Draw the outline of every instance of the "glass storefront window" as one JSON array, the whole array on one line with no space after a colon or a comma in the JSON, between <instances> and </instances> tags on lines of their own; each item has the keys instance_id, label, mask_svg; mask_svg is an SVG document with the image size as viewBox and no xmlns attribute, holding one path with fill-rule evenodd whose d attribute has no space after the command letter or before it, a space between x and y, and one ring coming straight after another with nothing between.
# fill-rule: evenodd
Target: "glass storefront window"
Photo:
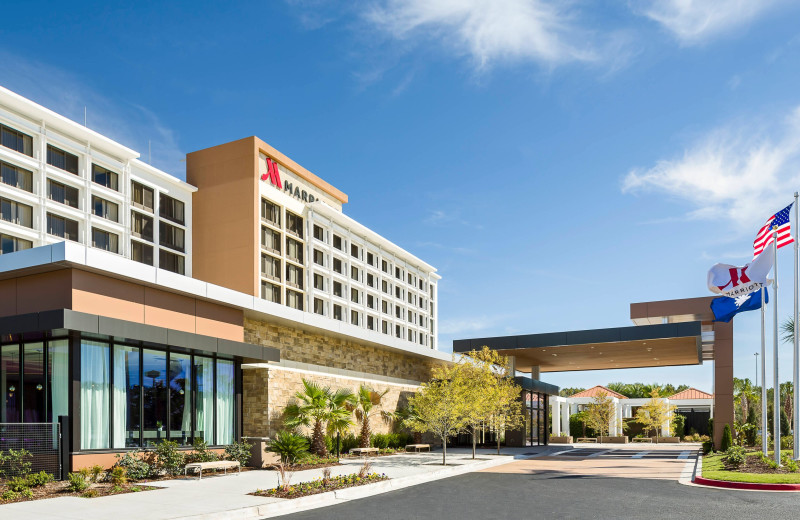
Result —
<instances>
[{"instance_id":1,"label":"glass storefront window","mask_svg":"<svg viewBox=\"0 0 800 520\"><path fill-rule=\"evenodd\" d=\"M27 343L23 345L23 413L23 422L46 422L46 410L45 367L44 363L45 359L44 345L41 341L37 343Z\"/></svg>"},{"instance_id":2,"label":"glass storefront window","mask_svg":"<svg viewBox=\"0 0 800 520\"><path fill-rule=\"evenodd\" d=\"M217 360L217 374L216 383L217 397L216 401L217 405L217 416L216 443L222 445L233 443L234 409L234 362L225 360Z\"/></svg>"},{"instance_id":3,"label":"glass storefront window","mask_svg":"<svg viewBox=\"0 0 800 520\"><path fill-rule=\"evenodd\" d=\"M137 447L141 445L140 436L140 410L141 396L140 373L140 348L124 346L114 346L114 384L113 401L114 411L113 415L114 423L114 448Z\"/></svg>"},{"instance_id":4,"label":"glass storefront window","mask_svg":"<svg viewBox=\"0 0 800 520\"><path fill-rule=\"evenodd\" d=\"M0 404L0 422L20 422L19 405L19 397L21 389L20 372L19 346L15 344L0 347L0 386L3 392L3 398Z\"/></svg>"},{"instance_id":5,"label":"glass storefront window","mask_svg":"<svg viewBox=\"0 0 800 520\"><path fill-rule=\"evenodd\" d=\"M167 387L166 356L165 352L144 349L142 358L143 374L142 382L143 396L143 441L145 446L151 446L166 438L167 430Z\"/></svg>"},{"instance_id":6,"label":"glass storefront window","mask_svg":"<svg viewBox=\"0 0 800 520\"><path fill-rule=\"evenodd\" d=\"M191 406L191 359L189 355L185 354L172 353L170 357L169 378L170 420L170 439L175 441L182 445L190 445L192 441Z\"/></svg>"},{"instance_id":7,"label":"glass storefront window","mask_svg":"<svg viewBox=\"0 0 800 520\"><path fill-rule=\"evenodd\" d=\"M196 416L196 426L195 437L204 439L208 444L215 444L213 435L214 431L214 360L210 358L196 356L194 361L196 388L195 412Z\"/></svg>"},{"instance_id":8,"label":"glass storefront window","mask_svg":"<svg viewBox=\"0 0 800 520\"><path fill-rule=\"evenodd\" d=\"M68 399L69 385L68 339L61 339L59 340L49 340L48 345L48 420L55 422L61 416L65 416L69 415Z\"/></svg>"},{"instance_id":9,"label":"glass storefront window","mask_svg":"<svg viewBox=\"0 0 800 520\"><path fill-rule=\"evenodd\" d=\"M101 342L81 339L81 382L80 386L81 414L81 449L100 449L109 448L109 430L110 421L109 412L110 396L109 385L110 381L109 372L109 345Z\"/></svg>"}]
</instances>

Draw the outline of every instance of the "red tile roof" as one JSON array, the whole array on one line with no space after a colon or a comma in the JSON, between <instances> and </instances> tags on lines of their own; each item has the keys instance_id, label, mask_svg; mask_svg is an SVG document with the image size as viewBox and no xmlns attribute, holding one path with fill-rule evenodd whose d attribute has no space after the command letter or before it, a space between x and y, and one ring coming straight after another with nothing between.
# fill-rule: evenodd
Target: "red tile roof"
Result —
<instances>
[{"instance_id":1,"label":"red tile roof","mask_svg":"<svg viewBox=\"0 0 800 520\"><path fill-rule=\"evenodd\" d=\"M712 399L713 395L694 388L689 388L673 395L668 397L669 400L677 400L700 399Z\"/></svg>"},{"instance_id":2,"label":"red tile roof","mask_svg":"<svg viewBox=\"0 0 800 520\"><path fill-rule=\"evenodd\" d=\"M569 397L596 397L600 392L604 392L606 394L611 397L622 399L626 399L628 398L601 385L596 386L582 391L575 394Z\"/></svg>"}]
</instances>

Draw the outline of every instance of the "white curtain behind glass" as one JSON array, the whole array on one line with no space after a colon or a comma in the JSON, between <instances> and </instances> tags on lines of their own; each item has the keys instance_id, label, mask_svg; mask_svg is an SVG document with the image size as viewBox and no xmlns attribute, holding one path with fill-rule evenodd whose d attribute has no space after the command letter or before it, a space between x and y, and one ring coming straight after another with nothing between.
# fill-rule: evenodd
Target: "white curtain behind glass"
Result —
<instances>
[{"instance_id":1,"label":"white curtain behind glass","mask_svg":"<svg viewBox=\"0 0 800 520\"><path fill-rule=\"evenodd\" d=\"M214 362L212 358L196 357L195 362L197 382L197 413L196 426L202 433L204 440L210 444L214 444L213 435L213 430L214 398L213 392L214 386Z\"/></svg>"},{"instance_id":2,"label":"white curtain behind glass","mask_svg":"<svg viewBox=\"0 0 800 520\"><path fill-rule=\"evenodd\" d=\"M68 404L68 339L49 341L48 348L51 367L51 387L52 419L54 422L58 421L58 417L64 415L69 415Z\"/></svg>"},{"instance_id":3,"label":"white curtain behind glass","mask_svg":"<svg viewBox=\"0 0 800 520\"><path fill-rule=\"evenodd\" d=\"M122 347L118 346L114 348L114 359L113 412L113 422L114 426L113 437L113 448L126 448L126 437L128 428L127 421L127 407L128 403L127 392L127 357L135 354L138 358L138 352L131 352Z\"/></svg>"},{"instance_id":4,"label":"white curtain behind glass","mask_svg":"<svg viewBox=\"0 0 800 520\"><path fill-rule=\"evenodd\" d=\"M81 449L100 449L109 448L109 346L103 343L86 340L81 340Z\"/></svg>"},{"instance_id":5,"label":"white curtain behind glass","mask_svg":"<svg viewBox=\"0 0 800 520\"><path fill-rule=\"evenodd\" d=\"M234 366L232 361L219 360L217 363L217 415L216 444L221 445L231 444L233 440L234 392Z\"/></svg>"}]
</instances>

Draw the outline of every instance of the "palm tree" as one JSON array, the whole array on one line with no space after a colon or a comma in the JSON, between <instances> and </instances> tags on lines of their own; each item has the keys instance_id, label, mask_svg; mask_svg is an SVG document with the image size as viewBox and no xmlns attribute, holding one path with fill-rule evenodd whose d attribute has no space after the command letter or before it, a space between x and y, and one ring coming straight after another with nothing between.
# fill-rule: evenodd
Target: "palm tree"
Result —
<instances>
[{"instance_id":1,"label":"palm tree","mask_svg":"<svg viewBox=\"0 0 800 520\"><path fill-rule=\"evenodd\" d=\"M370 447L371 432L370 423L371 418L377 413L382 417L385 422L390 422L392 419L392 414L380 409L382 398L388 393L388 389L382 393L376 392L362 384L350 403L349 404L350 409L354 412L357 420L361 425L360 440L360 447L365 448Z\"/></svg>"},{"instance_id":2,"label":"palm tree","mask_svg":"<svg viewBox=\"0 0 800 520\"><path fill-rule=\"evenodd\" d=\"M352 399L352 391L341 389L334 392L328 387L323 387L314 382L303 379L304 389L295 394L296 402L288 405L285 410L285 423L287 427L294 428L301 426L312 426L312 433L311 452L320 456L327 456L327 449L324 436L324 428L341 428L342 422L349 416L349 412L343 404Z\"/></svg>"},{"instance_id":3,"label":"palm tree","mask_svg":"<svg viewBox=\"0 0 800 520\"><path fill-rule=\"evenodd\" d=\"M401 426L411 430L414 438L414 443L418 444L422 443L422 436L421 432L412 429L411 425L419 421L419 416L412 405L407 405L409 406L401 408L395 412L391 413L391 419Z\"/></svg>"}]
</instances>

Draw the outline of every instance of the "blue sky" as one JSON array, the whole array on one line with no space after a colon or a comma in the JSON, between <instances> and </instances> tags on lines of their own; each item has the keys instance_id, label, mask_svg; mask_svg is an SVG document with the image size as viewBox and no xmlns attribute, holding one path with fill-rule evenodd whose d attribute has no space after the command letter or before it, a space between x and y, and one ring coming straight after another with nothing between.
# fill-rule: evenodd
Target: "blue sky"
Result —
<instances>
[{"instance_id":1,"label":"blue sky","mask_svg":"<svg viewBox=\"0 0 800 520\"><path fill-rule=\"evenodd\" d=\"M80 122L86 105L88 125L146 154L151 141L153 164L182 178L184 153L255 134L350 195L347 213L440 269L440 343L445 350L455 338L629 325L629 302L707 295L705 273L714 262L742 264L749 260L754 234L770 214L788 204L800 183L800 8L792 1L764 0L681 0L596 2L529 0L359 0L338 3L321 0L144 3L115 6L110 3L28 2L6 5L0 35L0 84ZM711 367L699 367L549 374L544 379L565 386L587 386L616 380L685 383L711 391ZM759 347L758 312L736 318L736 376L754 377L754 353ZM780 251L780 319L791 314L791 249ZM791 377L790 346L781 346L782 380Z\"/></svg>"}]
</instances>

